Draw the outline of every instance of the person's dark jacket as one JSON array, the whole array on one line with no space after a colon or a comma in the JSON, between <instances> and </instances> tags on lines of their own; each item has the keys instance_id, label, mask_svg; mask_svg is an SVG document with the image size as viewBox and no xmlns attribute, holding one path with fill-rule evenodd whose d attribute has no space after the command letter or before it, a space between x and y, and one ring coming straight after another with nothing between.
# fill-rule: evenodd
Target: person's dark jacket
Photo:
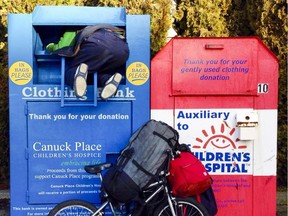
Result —
<instances>
[{"instance_id":1,"label":"person's dark jacket","mask_svg":"<svg viewBox=\"0 0 288 216\"><path fill-rule=\"evenodd\" d=\"M109 24L100 24L102 25L87 26L77 32L75 43L73 46L70 46L64 47L53 52L53 54L57 54L61 56L68 57L72 57L76 55L80 49L80 46L84 39L88 37L95 32L100 29L104 29L109 30L116 33L118 35L124 35L125 33L125 31L123 29L113 26Z\"/></svg>"}]
</instances>

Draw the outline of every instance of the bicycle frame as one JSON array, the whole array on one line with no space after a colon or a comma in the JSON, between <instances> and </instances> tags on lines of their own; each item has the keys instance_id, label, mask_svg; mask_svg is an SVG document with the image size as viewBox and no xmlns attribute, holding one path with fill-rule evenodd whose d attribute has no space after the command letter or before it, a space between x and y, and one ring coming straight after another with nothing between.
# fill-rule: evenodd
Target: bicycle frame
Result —
<instances>
[{"instance_id":1,"label":"bicycle frame","mask_svg":"<svg viewBox=\"0 0 288 216\"><path fill-rule=\"evenodd\" d=\"M172 214L172 216L176 216L175 210L174 208L173 201L175 198L170 195L172 194L170 194L167 186L163 185L164 182L162 181L158 182L156 182L148 186L149 189L154 187L159 186L159 188L151 195L146 199L144 200L145 204L147 204L158 194L162 191L164 190L166 194L167 200L169 204ZM116 213L114 205L108 200L103 203L102 204L98 209L92 216L94 216L98 214L102 211L109 205L110 209L112 213L112 215L116 216ZM145 191L144 192L145 194Z\"/></svg>"},{"instance_id":2,"label":"bicycle frame","mask_svg":"<svg viewBox=\"0 0 288 216\"><path fill-rule=\"evenodd\" d=\"M167 180L166 179L169 174L168 170L166 169L165 171L161 171L159 175L159 180L155 182L150 184L143 192L143 194L150 192L150 190L153 190L153 193L144 200L144 203L147 204L158 194L163 191L164 191L165 194L172 213L172 216L176 216L175 209L174 210L173 200L175 200L175 199L169 191L167 184ZM115 208L112 202L108 199L100 206L99 206L97 211L92 214L92 216L94 216L105 210L108 205L112 213L112 215L116 216L116 213ZM103 178L101 172L96 174L99 176L101 182L102 184ZM109 198L109 196L105 191L104 197Z\"/></svg>"},{"instance_id":3,"label":"bicycle frame","mask_svg":"<svg viewBox=\"0 0 288 216\"><path fill-rule=\"evenodd\" d=\"M153 214L158 211L159 207L161 208L165 206L166 209L170 209L170 213L172 216L176 216L178 204L177 198L173 196L169 188L167 177L169 174L169 164L170 158L169 158L165 167L159 174L157 179L142 191L143 204L141 200L140 206L141 205L139 210L136 201L134 210L137 210L133 213L140 213L143 209L141 207L150 206L161 204L153 209ZM111 211L112 215L124 215L131 216L134 214L130 212L130 208L121 208L128 204L126 203L120 204L121 209L118 214L118 207L114 206L114 201L112 201L106 191L103 191L105 200L100 206L95 206L94 204L79 200L68 200L61 203L57 206L49 214L53 215L58 214L59 210L61 211L62 207L66 212L66 202L69 209L69 206L82 207L87 210L88 208L91 212L91 216L95 216L104 215L106 211ZM83 167L87 173L93 174L98 176L102 185L103 181L102 171L111 167L113 165L110 163L102 163L104 164L90 165ZM170 157L173 157L172 153L167 151ZM163 197L164 199L159 201L159 197ZM110 210L106 208L109 206Z\"/></svg>"},{"instance_id":4,"label":"bicycle frame","mask_svg":"<svg viewBox=\"0 0 288 216\"><path fill-rule=\"evenodd\" d=\"M160 176L162 176L163 180L160 180L156 182L149 185L146 190L143 191L143 193L144 193L150 189L151 189L160 185L160 187L153 192L145 201L146 205L150 201L158 194L162 191L164 190L165 193L167 198L168 203L170 207L172 214L172 216L176 216L175 209L174 210L173 200L175 200L175 199L169 191L168 187L167 186L166 181L164 180L169 174L164 171L163 170L161 174L160 172Z\"/></svg>"}]
</instances>

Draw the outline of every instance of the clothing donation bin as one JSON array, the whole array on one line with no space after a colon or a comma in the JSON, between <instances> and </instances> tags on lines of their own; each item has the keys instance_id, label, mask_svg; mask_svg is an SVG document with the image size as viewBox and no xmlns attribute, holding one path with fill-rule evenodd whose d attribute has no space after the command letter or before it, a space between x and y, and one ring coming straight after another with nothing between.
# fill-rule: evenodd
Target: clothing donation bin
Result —
<instances>
[{"instance_id":1,"label":"clothing donation bin","mask_svg":"<svg viewBox=\"0 0 288 216\"><path fill-rule=\"evenodd\" d=\"M178 130L180 137L180 142L189 145L191 150L205 165L213 179L213 187L218 207L218 215L246 216L276 215L276 202L277 110L278 74L278 60L257 37L238 37L236 38L173 38L151 61L151 118L164 121L173 126Z\"/></svg>"},{"instance_id":2,"label":"clothing donation bin","mask_svg":"<svg viewBox=\"0 0 288 216\"><path fill-rule=\"evenodd\" d=\"M9 81L10 142L10 153L11 215L47 215L50 209L58 203L68 199L81 199L94 203L100 203L100 182L99 177L85 172L84 166L106 162L114 162L120 151L127 143L132 133L150 118L150 17L146 15L126 15L126 8L70 6L37 6L31 14L8 14ZM115 95L107 100L101 100L99 95L102 89L97 86L97 72L88 86L86 96L80 99L76 98L74 90L64 84L65 58L57 55L48 54L45 48L48 43L59 40L65 30L71 28L81 29L89 25L97 25L99 24L110 24L126 30L126 39L130 52L126 65L120 73L124 76Z\"/></svg>"}]
</instances>

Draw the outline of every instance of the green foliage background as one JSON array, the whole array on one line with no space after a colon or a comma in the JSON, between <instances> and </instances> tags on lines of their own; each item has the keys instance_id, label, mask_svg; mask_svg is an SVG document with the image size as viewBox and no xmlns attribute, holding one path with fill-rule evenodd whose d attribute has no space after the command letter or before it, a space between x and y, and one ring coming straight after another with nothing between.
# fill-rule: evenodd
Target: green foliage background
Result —
<instances>
[{"instance_id":1,"label":"green foliage background","mask_svg":"<svg viewBox=\"0 0 288 216\"><path fill-rule=\"evenodd\" d=\"M166 44L167 40L168 29L172 26L177 33L179 37L211 37L258 36L270 49L278 58L280 67L279 74L279 95L278 118L278 152L277 177L278 185L283 186L287 186L287 33L288 29L287 24L287 3L283 0L239 0L235 1L231 0L175 0L173 4L171 0L1 0L0 5L0 81L1 86L0 99L0 165L0 183L9 184L9 137L8 84L7 20L7 14L12 13L31 13L37 4L44 5L62 5L126 7L127 14L149 14L151 19L151 58Z\"/></svg>"}]
</instances>

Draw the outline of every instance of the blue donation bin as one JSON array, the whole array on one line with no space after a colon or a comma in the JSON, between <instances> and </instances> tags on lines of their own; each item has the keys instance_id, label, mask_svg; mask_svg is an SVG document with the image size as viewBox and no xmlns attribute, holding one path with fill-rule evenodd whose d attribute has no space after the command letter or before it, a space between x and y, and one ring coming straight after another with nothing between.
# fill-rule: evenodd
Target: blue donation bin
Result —
<instances>
[{"instance_id":1,"label":"blue donation bin","mask_svg":"<svg viewBox=\"0 0 288 216\"><path fill-rule=\"evenodd\" d=\"M93 203L99 203L100 181L97 176L87 174L84 170L84 166L108 161L114 162L120 151L126 144L132 133L150 118L150 24L150 18L146 15L126 15L125 8L62 6L37 6L32 14L9 14L8 18L9 72L10 143L11 195L11 215L46 215L55 204L68 199L83 199ZM96 24L111 24L126 30L126 38L130 51L129 58L126 63L126 67L120 72L126 78L122 80L116 95L106 101L101 100L99 96L101 89L96 85L97 73L92 78L92 82L88 85L86 97L80 99L76 98L74 90L64 84L65 58L57 55L48 54L45 50L46 45L52 41L58 41L65 30L72 27L79 29Z\"/></svg>"}]
</instances>

